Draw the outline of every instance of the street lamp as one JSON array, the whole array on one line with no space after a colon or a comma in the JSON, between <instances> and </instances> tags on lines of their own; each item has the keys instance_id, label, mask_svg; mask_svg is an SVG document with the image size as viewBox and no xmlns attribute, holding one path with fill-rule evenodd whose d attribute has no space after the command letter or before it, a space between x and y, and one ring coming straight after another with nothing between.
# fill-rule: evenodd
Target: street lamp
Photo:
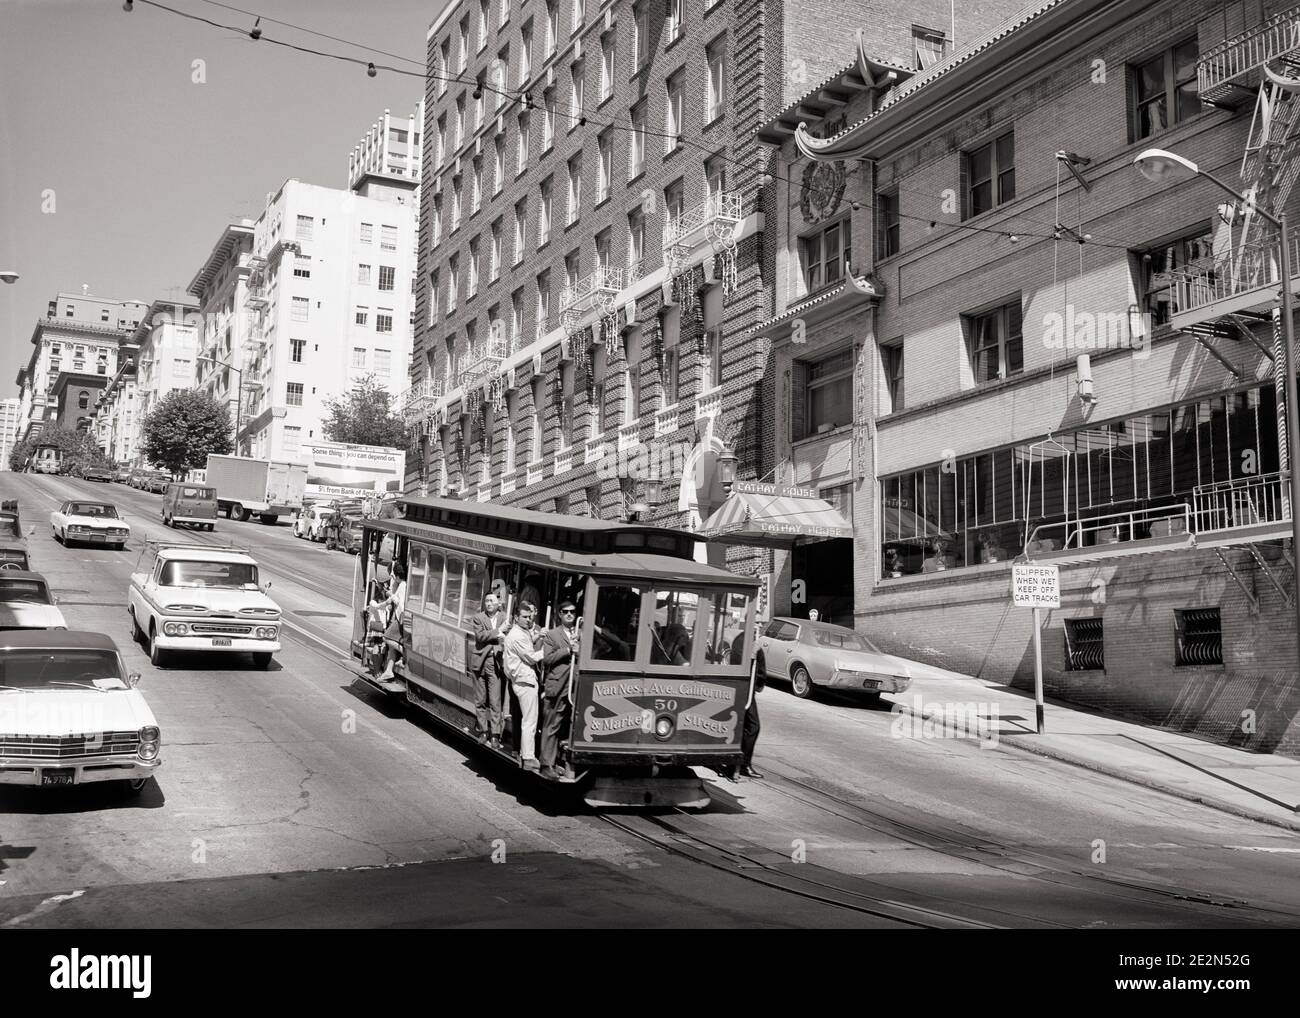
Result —
<instances>
[{"instance_id":1,"label":"street lamp","mask_svg":"<svg viewBox=\"0 0 1300 1018\"><path fill-rule=\"evenodd\" d=\"M1274 215L1189 159L1163 149L1147 149L1135 158L1134 165L1147 180L1158 183L1203 177L1278 228L1280 235L1281 313L1283 327L1286 406L1286 433L1290 490L1293 566L1296 590L1300 592L1300 470L1296 469L1295 458L1300 449L1300 400L1297 393L1294 326L1291 312L1293 299L1290 259L1288 219L1283 209ZM1300 593L1293 597L1293 607L1297 615L1296 639L1300 640Z\"/></svg>"},{"instance_id":2,"label":"street lamp","mask_svg":"<svg viewBox=\"0 0 1300 1018\"><path fill-rule=\"evenodd\" d=\"M242 378L243 371L230 364L210 356L197 357L196 362L209 362L226 368L236 374L237 396L237 408L235 426L235 446L236 455L240 455L240 429L242 421L242 393L243 389Z\"/></svg>"},{"instance_id":3,"label":"street lamp","mask_svg":"<svg viewBox=\"0 0 1300 1018\"><path fill-rule=\"evenodd\" d=\"M732 487L735 483L737 470L738 458L730 446L726 446L717 454L716 461L717 478L726 493L730 494Z\"/></svg>"},{"instance_id":4,"label":"street lamp","mask_svg":"<svg viewBox=\"0 0 1300 1018\"><path fill-rule=\"evenodd\" d=\"M0 271L0 280L7 284L14 284L19 278L19 274L15 271L9 270Z\"/></svg>"}]
</instances>

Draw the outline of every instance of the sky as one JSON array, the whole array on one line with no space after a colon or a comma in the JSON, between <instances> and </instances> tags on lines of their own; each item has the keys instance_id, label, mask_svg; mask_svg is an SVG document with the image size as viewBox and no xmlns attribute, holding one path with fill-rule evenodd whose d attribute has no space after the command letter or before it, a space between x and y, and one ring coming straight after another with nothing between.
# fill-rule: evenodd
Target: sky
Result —
<instances>
[{"instance_id":1,"label":"sky","mask_svg":"<svg viewBox=\"0 0 1300 1018\"><path fill-rule=\"evenodd\" d=\"M386 107L396 116L409 116L423 91L423 78L381 71L370 79L365 68L296 52L178 17L136 1L130 14L119 0L0 0L0 270L19 272L19 282L0 286L0 398L18 395L14 377L30 356L32 330L58 292L80 293L84 283L94 296L141 300L181 297L228 222L258 215L266 197L290 177L325 186L347 187L348 154ZM263 22L263 35L421 72L426 30L442 6L442 0L224 0L228 5L409 58L407 63ZM255 19L204 0L159 0L171 7L249 30ZM195 83L194 61L201 59L203 83Z\"/></svg>"}]
</instances>

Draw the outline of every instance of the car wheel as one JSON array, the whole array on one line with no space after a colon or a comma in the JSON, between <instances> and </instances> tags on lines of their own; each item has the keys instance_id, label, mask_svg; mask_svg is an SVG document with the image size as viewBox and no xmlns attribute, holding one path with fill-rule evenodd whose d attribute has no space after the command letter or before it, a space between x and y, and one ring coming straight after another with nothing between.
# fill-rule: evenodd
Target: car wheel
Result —
<instances>
[{"instance_id":1,"label":"car wheel","mask_svg":"<svg viewBox=\"0 0 1300 1018\"><path fill-rule=\"evenodd\" d=\"M120 783L122 795L127 798L135 798L139 797L148 783L152 779L146 778L138 778L125 780Z\"/></svg>"},{"instance_id":2,"label":"car wheel","mask_svg":"<svg viewBox=\"0 0 1300 1018\"><path fill-rule=\"evenodd\" d=\"M117 543L114 547L116 551L120 551L124 550L126 546L126 542Z\"/></svg>"},{"instance_id":3,"label":"car wheel","mask_svg":"<svg viewBox=\"0 0 1300 1018\"><path fill-rule=\"evenodd\" d=\"M792 691L797 698L808 699L812 697L814 688L809 672L800 664L795 669L792 675Z\"/></svg>"},{"instance_id":4,"label":"car wheel","mask_svg":"<svg viewBox=\"0 0 1300 1018\"><path fill-rule=\"evenodd\" d=\"M145 634L138 621L134 609L128 606L128 614L130 615L132 623L132 637L134 642L141 645L145 639Z\"/></svg>"},{"instance_id":5,"label":"car wheel","mask_svg":"<svg viewBox=\"0 0 1300 1018\"><path fill-rule=\"evenodd\" d=\"M206 525L207 532L213 532L215 529L215 523L210 523Z\"/></svg>"},{"instance_id":6,"label":"car wheel","mask_svg":"<svg viewBox=\"0 0 1300 1018\"><path fill-rule=\"evenodd\" d=\"M254 664L257 668L264 670L268 669L273 659L273 652L253 652L252 656Z\"/></svg>"},{"instance_id":7,"label":"car wheel","mask_svg":"<svg viewBox=\"0 0 1300 1018\"><path fill-rule=\"evenodd\" d=\"M165 667L166 657L167 651L158 645L157 636L157 628L155 623L151 623L149 633L149 650L151 663L156 667L161 668Z\"/></svg>"},{"instance_id":8,"label":"car wheel","mask_svg":"<svg viewBox=\"0 0 1300 1018\"><path fill-rule=\"evenodd\" d=\"M242 504L235 503L231 510L231 515L239 521L243 522L248 520L251 514L244 508Z\"/></svg>"}]
</instances>

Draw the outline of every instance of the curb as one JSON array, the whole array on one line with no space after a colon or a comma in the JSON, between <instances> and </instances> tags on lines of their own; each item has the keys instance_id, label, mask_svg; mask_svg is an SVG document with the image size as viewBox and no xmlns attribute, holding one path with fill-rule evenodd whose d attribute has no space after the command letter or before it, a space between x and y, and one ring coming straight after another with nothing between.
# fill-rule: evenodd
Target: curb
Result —
<instances>
[{"instance_id":1,"label":"curb","mask_svg":"<svg viewBox=\"0 0 1300 1018\"><path fill-rule=\"evenodd\" d=\"M1109 767L1089 758L1030 741L1040 737L1035 733L1000 735L998 740L1030 754L1050 759L1155 791L1165 795L1241 818L1300 833L1300 813L1292 820L1244 807L1220 798L1190 792L1185 789L1149 778L1139 777L1115 767ZM942 717L929 717L897 702L897 712L942 724Z\"/></svg>"}]
</instances>

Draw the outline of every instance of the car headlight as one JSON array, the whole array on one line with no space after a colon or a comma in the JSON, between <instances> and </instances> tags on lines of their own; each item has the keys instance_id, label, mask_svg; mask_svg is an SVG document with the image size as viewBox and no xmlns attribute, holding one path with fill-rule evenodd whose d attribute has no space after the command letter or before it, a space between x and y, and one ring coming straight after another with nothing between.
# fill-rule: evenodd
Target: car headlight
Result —
<instances>
[{"instance_id":1,"label":"car headlight","mask_svg":"<svg viewBox=\"0 0 1300 1018\"><path fill-rule=\"evenodd\" d=\"M277 631L276 627L266 626L268 627L257 627L255 634L258 639L274 640L277 635Z\"/></svg>"},{"instance_id":2,"label":"car headlight","mask_svg":"<svg viewBox=\"0 0 1300 1018\"><path fill-rule=\"evenodd\" d=\"M164 634L170 636L184 636L188 635L189 628L186 623L174 622L166 622L164 625Z\"/></svg>"},{"instance_id":3,"label":"car headlight","mask_svg":"<svg viewBox=\"0 0 1300 1018\"><path fill-rule=\"evenodd\" d=\"M146 761L156 759L159 754L161 741L160 730L157 726L144 726L139 731L140 743L137 756Z\"/></svg>"}]
</instances>

